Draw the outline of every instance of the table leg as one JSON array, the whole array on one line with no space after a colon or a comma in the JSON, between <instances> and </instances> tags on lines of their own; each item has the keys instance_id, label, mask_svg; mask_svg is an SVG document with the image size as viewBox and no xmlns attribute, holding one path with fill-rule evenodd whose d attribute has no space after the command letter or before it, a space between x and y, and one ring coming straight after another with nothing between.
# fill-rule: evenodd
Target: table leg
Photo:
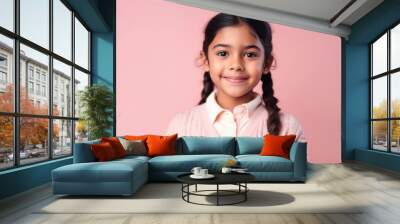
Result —
<instances>
[{"instance_id":1,"label":"table leg","mask_svg":"<svg viewBox=\"0 0 400 224\"><path fill-rule=\"evenodd\" d=\"M248 193L247 185L247 181L245 184L245 201L247 201L247 191Z\"/></svg>"},{"instance_id":2,"label":"table leg","mask_svg":"<svg viewBox=\"0 0 400 224\"><path fill-rule=\"evenodd\" d=\"M195 184L195 192L197 192L197 184Z\"/></svg>"},{"instance_id":3,"label":"table leg","mask_svg":"<svg viewBox=\"0 0 400 224\"><path fill-rule=\"evenodd\" d=\"M219 184L217 184L217 206L219 206Z\"/></svg>"},{"instance_id":4,"label":"table leg","mask_svg":"<svg viewBox=\"0 0 400 224\"><path fill-rule=\"evenodd\" d=\"M188 191L187 196L187 201L190 202L189 198L190 192L190 184L188 184L187 187L187 193Z\"/></svg>"},{"instance_id":5,"label":"table leg","mask_svg":"<svg viewBox=\"0 0 400 224\"><path fill-rule=\"evenodd\" d=\"M184 185L182 182L181 189L182 199L184 199Z\"/></svg>"}]
</instances>

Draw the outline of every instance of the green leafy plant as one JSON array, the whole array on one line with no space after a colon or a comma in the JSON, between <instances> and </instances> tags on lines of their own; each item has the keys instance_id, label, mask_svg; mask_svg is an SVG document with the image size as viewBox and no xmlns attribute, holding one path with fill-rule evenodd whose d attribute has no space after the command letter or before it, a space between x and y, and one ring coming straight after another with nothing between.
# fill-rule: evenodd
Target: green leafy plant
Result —
<instances>
[{"instance_id":1,"label":"green leafy plant","mask_svg":"<svg viewBox=\"0 0 400 224\"><path fill-rule=\"evenodd\" d=\"M106 130L112 126L113 104L113 94L107 86L100 84L95 84L87 87L80 93L80 100L79 105L82 109L82 113L81 117L88 130L88 136L90 140L108 136L111 134Z\"/></svg>"}]
</instances>

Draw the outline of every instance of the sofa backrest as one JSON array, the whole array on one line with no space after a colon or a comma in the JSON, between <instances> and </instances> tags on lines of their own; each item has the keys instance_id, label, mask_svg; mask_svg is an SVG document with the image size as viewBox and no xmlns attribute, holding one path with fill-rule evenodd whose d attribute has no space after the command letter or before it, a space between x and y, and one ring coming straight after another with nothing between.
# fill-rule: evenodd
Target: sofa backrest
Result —
<instances>
[{"instance_id":1,"label":"sofa backrest","mask_svg":"<svg viewBox=\"0 0 400 224\"><path fill-rule=\"evenodd\" d=\"M211 137L189 136L184 136L177 139L177 154L187 154L191 155L196 154L220 154L235 155L236 146L234 137Z\"/></svg>"},{"instance_id":2,"label":"sofa backrest","mask_svg":"<svg viewBox=\"0 0 400 224\"><path fill-rule=\"evenodd\" d=\"M189 136L184 136L177 139L176 147L178 155L186 154L190 155L203 154L223 154L235 156L237 155L252 154L259 154L263 146L263 137L211 137ZM100 140L95 140L78 143L75 143L73 158L74 163L91 162L97 161L96 160L91 150L91 144L96 144L100 143ZM297 147L299 143L295 142L292 146L291 150L291 154L296 153L293 149Z\"/></svg>"},{"instance_id":3,"label":"sofa backrest","mask_svg":"<svg viewBox=\"0 0 400 224\"><path fill-rule=\"evenodd\" d=\"M100 143L100 142L99 138L98 140L86 141L85 142L75 143L74 147L73 158L73 163L74 163L95 162L96 160L92 151L91 150L91 145Z\"/></svg>"},{"instance_id":4,"label":"sofa backrest","mask_svg":"<svg viewBox=\"0 0 400 224\"><path fill-rule=\"evenodd\" d=\"M236 140L236 155L251 154L258 154L260 153L263 146L264 139L262 138L264 137L237 137Z\"/></svg>"}]
</instances>

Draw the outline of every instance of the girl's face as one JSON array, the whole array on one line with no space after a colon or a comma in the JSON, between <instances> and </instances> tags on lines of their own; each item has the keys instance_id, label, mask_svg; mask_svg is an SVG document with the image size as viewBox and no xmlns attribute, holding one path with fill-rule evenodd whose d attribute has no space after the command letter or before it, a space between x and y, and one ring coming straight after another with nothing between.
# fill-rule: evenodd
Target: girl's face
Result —
<instances>
[{"instance_id":1,"label":"girl's face","mask_svg":"<svg viewBox=\"0 0 400 224\"><path fill-rule=\"evenodd\" d=\"M264 68L264 49L258 37L246 23L240 23L239 25L235 26L226 27L218 31L216 36L208 47L208 59L206 59L204 67L205 71L209 71L212 80L219 94L234 98L245 97L252 93L253 88L257 85L261 78L263 72L268 72L269 68L268 66Z\"/></svg>"}]
</instances>

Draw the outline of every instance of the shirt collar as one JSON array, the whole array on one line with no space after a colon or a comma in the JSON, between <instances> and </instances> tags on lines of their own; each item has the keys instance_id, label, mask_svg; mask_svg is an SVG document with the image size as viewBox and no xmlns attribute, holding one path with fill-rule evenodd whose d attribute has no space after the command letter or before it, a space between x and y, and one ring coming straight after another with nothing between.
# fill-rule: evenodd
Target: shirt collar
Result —
<instances>
[{"instance_id":1,"label":"shirt collar","mask_svg":"<svg viewBox=\"0 0 400 224\"><path fill-rule=\"evenodd\" d=\"M228 110L223 108L217 103L216 98L216 90L215 90L207 97L206 102L206 107L208 111L209 117L209 118L213 124L221 112L228 112L232 113ZM255 94L257 94L255 98L249 102L247 103L236 106L233 111L235 111L236 108L240 107L244 107L246 111L246 116L250 116L260 104L261 102L261 96L257 93Z\"/></svg>"}]
</instances>

